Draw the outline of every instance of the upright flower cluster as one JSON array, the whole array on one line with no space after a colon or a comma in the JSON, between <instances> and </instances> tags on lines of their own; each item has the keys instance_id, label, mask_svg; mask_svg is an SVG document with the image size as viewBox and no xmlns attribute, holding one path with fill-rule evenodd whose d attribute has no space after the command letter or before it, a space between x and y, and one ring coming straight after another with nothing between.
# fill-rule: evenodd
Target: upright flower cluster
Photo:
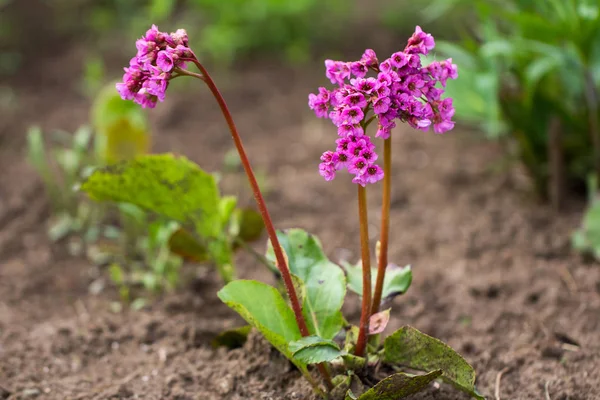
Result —
<instances>
[{"instance_id":1,"label":"upright flower cluster","mask_svg":"<svg viewBox=\"0 0 600 400\"><path fill-rule=\"evenodd\" d=\"M332 91L320 86L318 94L309 94L309 106L319 118L329 118L338 129L337 150L323 153L319 169L322 176L328 181L334 179L336 172L344 168L354 175L353 182L365 186L383 179L383 170L374 163L377 158L374 145L364 131L372 121L376 120L378 125L376 136L387 140L397 120L407 123L414 128L426 131L432 124L435 133L443 133L453 128L455 123L451 121L454 111L451 98L441 99L447 80L457 78L457 68L451 59L433 62L427 66L421 65L421 55L426 55L435 47L434 38L417 27L403 51L394 53L386 60L379 62L373 50L367 49L359 61L348 62L325 60L326 76L336 86ZM367 77L369 70L374 76ZM436 87L439 82L442 87Z\"/></svg>"},{"instance_id":2,"label":"upright flower cluster","mask_svg":"<svg viewBox=\"0 0 600 400\"><path fill-rule=\"evenodd\" d=\"M124 68L125 72L122 83L117 83L116 87L123 100L133 100L144 108L154 108L158 101L164 101L166 90L173 71L176 67L185 68L185 59L191 59L195 56L188 46L188 35L184 29L179 29L175 32L170 34L159 31L154 24L142 38L136 41L137 55L130 60L129 68Z\"/></svg>"}]
</instances>

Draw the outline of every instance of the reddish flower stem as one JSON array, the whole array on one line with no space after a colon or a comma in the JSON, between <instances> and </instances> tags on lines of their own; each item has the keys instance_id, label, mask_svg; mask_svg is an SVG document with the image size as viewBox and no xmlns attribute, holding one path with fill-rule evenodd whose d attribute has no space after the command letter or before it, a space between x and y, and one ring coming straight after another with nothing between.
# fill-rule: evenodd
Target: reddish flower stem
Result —
<instances>
[{"instance_id":1,"label":"reddish flower stem","mask_svg":"<svg viewBox=\"0 0 600 400\"><path fill-rule=\"evenodd\" d=\"M208 72L197 59L192 60L197 68L201 71L201 75L181 69L178 74L194 76L204 81L217 101L229 128L236 148L240 157L241 162L249 180L251 187L275 254L277 267L281 274L301 335L304 337L309 335L308 327L302 313L302 308L295 290L289 269L268 210L257 181L244 148L232 116L224 99ZM328 388L330 389L334 386L331 381L331 377L324 364L319 364L318 368L323 377Z\"/></svg>"},{"instance_id":2,"label":"reddish flower stem","mask_svg":"<svg viewBox=\"0 0 600 400\"><path fill-rule=\"evenodd\" d=\"M385 274L388 263L389 222L390 218L391 186L391 136L384 140L384 171L383 186L382 205L381 222L380 245L379 253L378 268L375 287L372 305L371 314L378 313L382 298L382 294Z\"/></svg>"},{"instance_id":3,"label":"reddish flower stem","mask_svg":"<svg viewBox=\"0 0 600 400\"><path fill-rule=\"evenodd\" d=\"M360 230L363 280L362 306L359 330L359 334L356 345L355 355L360 357L364 356L367 341L368 327L371 309L371 278L370 255L369 245L368 224L367 204L366 197L366 188L358 184L358 198Z\"/></svg>"}]
</instances>

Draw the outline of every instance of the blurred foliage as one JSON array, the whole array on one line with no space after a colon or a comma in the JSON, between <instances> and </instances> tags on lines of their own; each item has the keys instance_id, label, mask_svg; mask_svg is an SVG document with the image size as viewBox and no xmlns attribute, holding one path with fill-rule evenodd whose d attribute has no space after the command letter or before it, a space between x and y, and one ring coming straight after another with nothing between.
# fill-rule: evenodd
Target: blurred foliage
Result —
<instances>
[{"instance_id":1,"label":"blurred foliage","mask_svg":"<svg viewBox=\"0 0 600 400\"><path fill-rule=\"evenodd\" d=\"M217 231L222 247L206 241L201 232L190 230L171 215L152 212L134 200L143 189L151 190L151 181L141 180L142 186L128 192L120 186L113 192L120 196L129 194L131 202L123 197L111 203L93 202L76 190L82 181L87 181L102 171L104 167L111 168L118 162L154 158L149 154L151 138L146 112L130 101L121 100L112 83L100 90L94 100L90 113L91 126L83 126L74 133L59 131L46 134L38 127L31 127L28 133L28 160L42 179L52 207L52 214L47 233L52 241L66 241L69 252L74 256L84 256L98 266L108 266L109 277L118 288L122 300L134 307L142 307L146 300L132 293L132 289L143 288L151 294L174 288L179 283L181 266L185 260L201 263L209 262L217 266L227 281L232 277L224 272L226 267L234 268L231 260L236 249L248 247L247 243L259 239L263 230L262 219L256 211L236 207L238 201L232 196L215 197L215 212L208 214L220 221L216 226L204 217L197 224ZM173 200L173 210L181 210L183 197L177 195ZM202 173L204 177L216 188L216 174ZM196 208L199 202L210 200L207 195L191 203ZM116 177L115 185L123 185L122 177ZM95 282L89 290L100 290ZM166 180L157 180L156 185L165 184ZM152 201L161 196L149 196ZM133 172L136 178L141 171ZM161 167L160 172L169 172ZM200 187L194 186L196 193Z\"/></svg>"},{"instance_id":2,"label":"blurred foliage","mask_svg":"<svg viewBox=\"0 0 600 400\"><path fill-rule=\"evenodd\" d=\"M104 87L98 94L93 103L91 113L91 119L95 129L95 148L96 156L101 164L108 164L124 160L131 159L137 155L146 154L150 149L151 136L146 114L135 102L122 100L113 83Z\"/></svg>"},{"instance_id":3,"label":"blurred foliage","mask_svg":"<svg viewBox=\"0 0 600 400\"><path fill-rule=\"evenodd\" d=\"M125 34L129 40L142 36L152 23L167 31L180 27L187 29L191 39L191 47L201 56L223 64L230 64L238 57L268 52L275 55L282 55L291 62L306 60L313 45L329 41L337 37L349 8L345 0L332 0L325 2L317 0L177 0L116 0L88 1L52 0L51 5L58 31L65 32L81 30L80 22L85 21L85 27L96 43L99 36L109 40L101 45L114 47L114 34ZM332 25L331 20L338 22Z\"/></svg>"},{"instance_id":4,"label":"blurred foliage","mask_svg":"<svg viewBox=\"0 0 600 400\"><path fill-rule=\"evenodd\" d=\"M474 14L473 23L465 27L460 44L438 41L438 51L453 59L459 67L459 79L448 84L448 95L454 98L457 118L482 128L490 138L511 137L518 145L518 156L531 174L537 191L543 197L547 195L549 175L549 131L552 124L560 127L561 135L560 148L564 162L565 174L570 187L583 186L588 173L594 168L594 148L594 137L600 134L594 127L600 117L598 94L600 90L600 4L594 0L436 0L423 11L432 20L443 18L447 12L462 12L466 15Z\"/></svg>"}]
</instances>

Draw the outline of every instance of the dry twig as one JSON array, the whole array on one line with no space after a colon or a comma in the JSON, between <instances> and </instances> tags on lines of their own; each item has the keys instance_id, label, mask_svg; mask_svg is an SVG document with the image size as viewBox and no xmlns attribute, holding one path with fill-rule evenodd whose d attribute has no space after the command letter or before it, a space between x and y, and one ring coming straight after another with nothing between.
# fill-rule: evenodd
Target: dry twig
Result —
<instances>
[{"instance_id":1,"label":"dry twig","mask_svg":"<svg viewBox=\"0 0 600 400\"><path fill-rule=\"evenodd\" d=\"M544 386L545 396L545 400L551 400L551 398L549 392L549 387L550 381L546 381L545 385Z\"/></svg>"},{"instance_id":2,"label":"dry twig","mask_svg":"<svg viewBox=\"0 0 600 400\"><path fill-rule=\"evenodd\" d=\"M495 390L495 400L500 400L500 387L501 379L503 375L504 374L510 370L510 367L506 367L500 371L497 375L496 377Z\"/></svg>"}]
</instances>

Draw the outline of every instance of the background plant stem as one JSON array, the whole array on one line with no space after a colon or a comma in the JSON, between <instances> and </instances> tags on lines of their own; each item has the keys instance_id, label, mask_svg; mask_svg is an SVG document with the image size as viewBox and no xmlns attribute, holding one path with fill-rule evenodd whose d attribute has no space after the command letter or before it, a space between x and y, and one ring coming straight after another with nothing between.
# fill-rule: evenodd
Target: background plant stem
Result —
<instances>
[{"instance_id":1,"label":"background plant stem","mask_svg":"<svg viewBox=\"0 0 600 400\"><path fill-rule=\"evenodd\" d=\"M359 215L362 262L363 282L362 306L359 330L359 334L356 346L355 356L364 356L367 340L368 326L371 309L371 276L370 257L368 227L368 219L366 195L366 188L358 184L358 197Z\"/></svg>"},{"instance_id":2,"label":"background plant stem","mask_svg":"<svg viewBox=\"0 0 600 400\"><path fill-rule=\"evenodd\" d=\"M277 267L281 274L300 332L303 337L309 335L308 327L302 313L302 308L292 281L291 275L274 227L259 186L247 156L232 116L223 97L208 72L199 61L193 60L194 63L201 72L201 75L195 74L185 70L179 70L178 73L185 75L190 75L203 80L211 91L217 102L229 127L233 140L251 187L270 240L272 244L276 260ZM324 364L320 364L317 366L328 388L332 388L331 378Z\"/></svg>"},{"instance_id":3,"label":"background plant stem","mask_svg":"<svg viewBox=\"0 0 600 400\"><path fill-rule=\"evenodd\" d=\"M380 242L378 268L374 293L372 305L371 314L375 314L379 311L382 295L385 274L388 263L389 222L390 216L391 188L391 136L384 140L384 167L383 190L382 201L381 224Z\"/></svg>"}]
</instances>

